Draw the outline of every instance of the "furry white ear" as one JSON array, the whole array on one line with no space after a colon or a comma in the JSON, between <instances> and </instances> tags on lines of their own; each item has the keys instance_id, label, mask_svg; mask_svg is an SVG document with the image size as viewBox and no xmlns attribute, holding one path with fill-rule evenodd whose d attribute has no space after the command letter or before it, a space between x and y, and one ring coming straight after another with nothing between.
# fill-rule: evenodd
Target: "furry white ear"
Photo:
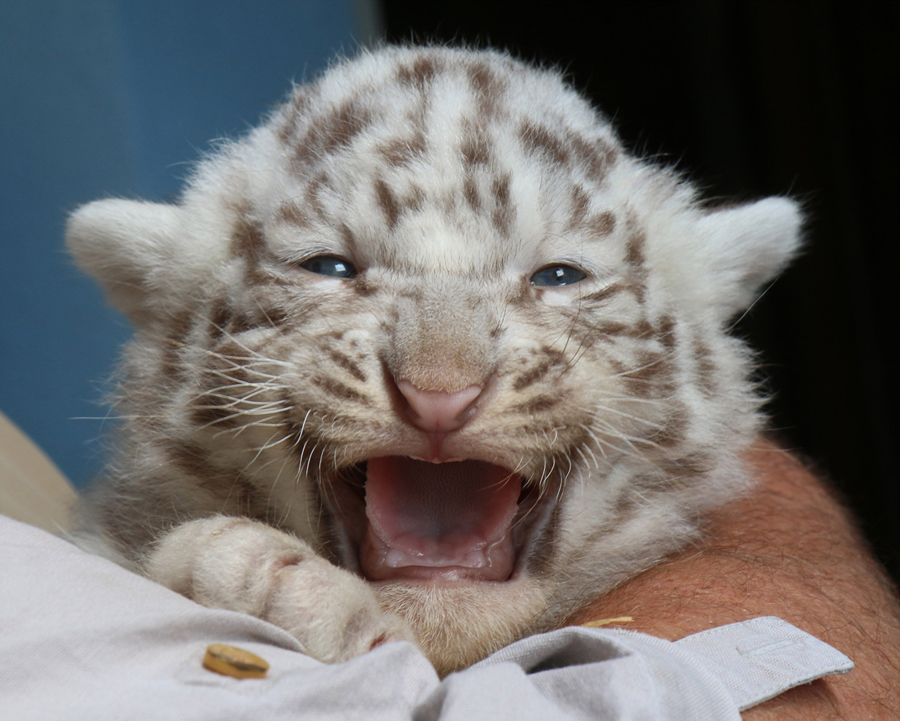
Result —
<instances>
[{"instance_id":1,"label":"furry white ear","mask_svg":"<svg viewBox=\"0 0 900 721\"><path fill-rule=\"evenodd\" d=\"M750 204L714 211L699 219L697 230L698 249L703 255L701 262L717 289L716 298L720 305L718 312L728 318L748 308L756 298L763 285L776 277L786 266L798 250L801 240L802 215L798 203L783 197L772 197Z\"/></svg>"},{"instance_id":2,"label":"furry white ear","mask_svg":"<svg viewBox=\"0 0 900 721\"><path fill-rule=\"evenodd\" d=\"M179 264L179 245L184 233L182 217L185 211L175 205L116 199L95 201L82 207L70 216L67 227L67 245L79 266L100 281L111 304L124 313L138 326L164 314L173 267Z\"/></svg>"}]
</instances>

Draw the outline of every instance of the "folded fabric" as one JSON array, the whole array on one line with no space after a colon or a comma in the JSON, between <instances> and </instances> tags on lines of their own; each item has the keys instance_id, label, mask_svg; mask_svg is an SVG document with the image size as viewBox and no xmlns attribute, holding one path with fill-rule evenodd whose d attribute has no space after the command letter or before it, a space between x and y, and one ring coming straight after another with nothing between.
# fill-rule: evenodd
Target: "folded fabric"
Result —
<instances>
[{"instance_id":1,"label":"folded fabric","mask_svg":"<svg viewBox=\"0 0 900 721\"><path fill-rule=\"evenodd\" d=\"M0 516L0 694L4 716L18 721L156 719L200 720L277 719L404 719L453 721L556 719L740 719L739 711L821 675L850 671L852 662L834 649L778 619L763 618L709 630L674 643L635 632L575 627L527 638L506 648L470 668L440 680L427 660L412 644L389 644L344 664L325 665L303 654L300 644L283 630L248 615L202 607L167 589L33 527ZM239 679L210 672L201 663L208 644L232 644L262 657L270 667L265 679Z\"/></svg>"}]
</instances>

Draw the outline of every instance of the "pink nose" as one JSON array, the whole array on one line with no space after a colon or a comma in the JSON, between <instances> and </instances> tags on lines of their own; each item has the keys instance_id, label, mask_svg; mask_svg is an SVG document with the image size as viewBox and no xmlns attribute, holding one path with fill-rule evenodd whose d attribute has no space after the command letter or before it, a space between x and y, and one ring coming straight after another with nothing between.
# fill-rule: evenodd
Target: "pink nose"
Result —
<instances>
[{"instance_id":1,"label":"pink nose","mask_svg":"<svg viewBox=\"0 0 900 721\"><path fill-rule=\"evenodd\" d=\"M459 429L465 424L471 414L469 411L472 404L479 396L483 390L481 386L473 385L457 392L449 393L422 390L406 380L397 381L397 386L408 403L407 416L410 422L419 429L430 432L446 432Z\"/></svg>"}]
</instances>

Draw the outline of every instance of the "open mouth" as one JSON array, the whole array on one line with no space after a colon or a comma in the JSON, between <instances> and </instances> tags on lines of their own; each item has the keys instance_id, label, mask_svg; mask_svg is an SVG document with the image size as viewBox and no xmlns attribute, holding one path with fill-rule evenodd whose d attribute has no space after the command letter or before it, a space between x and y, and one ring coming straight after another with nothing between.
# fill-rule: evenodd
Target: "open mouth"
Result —
<instances>
[{"instance_id":1,"label":"open mouth","mask_svg":"<svg viewBox=\"0 0 900 721\"><path fill-rule=\"evenodd\" d=\"M514 574L528 536L528 530L543 513L534 512L546 504L541 493L521 476L504 467L480 460L433 463L402 456L375 457L354 467L343 485L354 490L353 494L338 494L351 501L357 511L349 513L345 503L336 504L337 518L357 547L359 571L366 579L374 581L411 580L501 582L509 580Z\"/></svg>"}]
</instances>

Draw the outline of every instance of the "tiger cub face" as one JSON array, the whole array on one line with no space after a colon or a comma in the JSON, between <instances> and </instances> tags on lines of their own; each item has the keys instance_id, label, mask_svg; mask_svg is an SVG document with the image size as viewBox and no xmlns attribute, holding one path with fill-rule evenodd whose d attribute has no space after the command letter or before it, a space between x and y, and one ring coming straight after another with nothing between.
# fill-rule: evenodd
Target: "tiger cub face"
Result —
<instances>
[{"instance_id":1,"label":"tiger cub face","mask_svg":"<svg viewBox=\"0 0 900 721\"><path fill-rule=\"evenodd\" d=\"M797 247L800 219L796 204L781 197L721 210L703 206L692 187L672 172L628 155L605 120L551 71L535 70L500 53L429 48L387 48L338 64L310 86L300 87L256 130L201 162L180 203L170 205L106 199L80 209L70 223L69 244L79 263L103 282L111 299L137 326L125 355L120 401L125 418L109 473L91 500L93 523L126 557L140 558L163 533L184 522L217 514L254 518L300 539L321 557L367 581L381 608L404 618L425 650L456 668L525 633L554 624L587 600L692 539L701 512L726 501L748 483L738 458L760 423L745 346L725 333L726 325L785 264Z\"/></svg>"}]
</instances>

